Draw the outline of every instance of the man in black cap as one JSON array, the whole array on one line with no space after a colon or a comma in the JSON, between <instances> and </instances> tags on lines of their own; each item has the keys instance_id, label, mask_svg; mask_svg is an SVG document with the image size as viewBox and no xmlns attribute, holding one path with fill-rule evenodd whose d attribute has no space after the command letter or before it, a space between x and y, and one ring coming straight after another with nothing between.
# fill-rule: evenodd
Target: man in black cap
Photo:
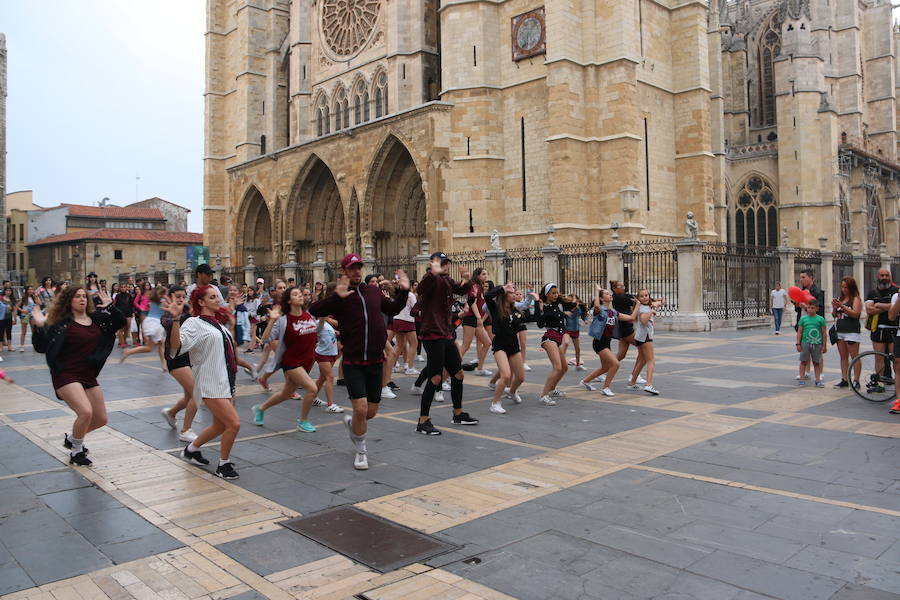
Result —
<instances>
[{"instance_id":1,"label":"man in black cap","mask_svg":"<svg viewBox=\"0 0 900 600\"><path fill-rule=\"evenodd\" d=\"M206 286L210 285L214 275L214 272L208 264L204 263L198 265L195 269L195 282L188 286L186 293L188 300L189 300L193 291L199 286ZM218 287L214 286L211 286L215 291L218 297L219 304L223 307L227 305Z\"/></svg>"},{"instance_id":2,"label":"man in black cap","mask_svg":"<svg viewBox=\"0 0 900 600\"><path fill-rule=\"evenodd\" d=\"M417 290L421 321L419 337L427 355L425 371L429 377L422 392L419 419L416 432L427 435L441 435L431 422L429 414L435 391L440 389L444 368L450 376L450 390L453 406L452 425L477 425L479 420L462 411L463 381L464 377L458 348L454 342L450 323L453 294L466 296L472 284L468 271L464 267L460 268L461 283L452 279L448 275L451 260L442 252L436 252L431 255L429 270L419 283Z\"/></svg>"}]
</instances>

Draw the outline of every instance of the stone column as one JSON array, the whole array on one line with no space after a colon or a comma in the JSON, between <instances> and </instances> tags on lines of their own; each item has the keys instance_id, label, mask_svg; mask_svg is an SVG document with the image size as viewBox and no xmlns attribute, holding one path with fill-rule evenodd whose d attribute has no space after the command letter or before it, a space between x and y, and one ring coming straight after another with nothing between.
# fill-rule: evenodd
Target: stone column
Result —
<instances>
[{"instance_id":1,"label":"stone column","mask_svg":"<svg viewBox=\"0 0 900 600\"><path fill-rule=\"evenodd\" d=\"M430 241L426 239L422 239L420 247L420 253L415 257L416 271L413 277L412 273L411 276L412 277L419 281L424 277L428 270L430 259Z\"/></svg>"},{"instance_id":2,"label":"stone column","mask_svg":"<svg viewBox=\"0 0 900 600\"><path fill-rule=\"evenodd\" d=\"M325 254L324 249L321 248L316 251L316 260L312 264L314 282L319 281L326 282L326 271L328 264L324 259Z\"/></svg>"},{"instance_id":3,"label":"stone column","mask_svg":"<svg viewBox=\"0 0 900 600\"><path fill-rule=\"evenodd\" d=\"M559 259L560 249L555 245L542 247L543 261L543 280L545 283L550 282L555 282L559 286Z\"/></svg>"},{"instance_id":4,"label":"stone column","mask_svg":"<svg viewBox=\"0 0 900 600\"><path fill-rule=\"evenodd\" d=\"M864 295L863 289L865 286L865 255L859 252L859 242L851 242L853 249L852 255L853 259L853 276L860 290ZM826 302L829 297L829 293L826 293Z\"/></svg>"},{"instance_id":5,"label":"stone column","mask_svg":"<svg viewBox=\"0 0 900 600\"><path fill-rule=\"evenodd\" d=\"M613 241L605 245L606 255L606 278L611 281L615 280L620 281L624 281L624 276L623 253L626 245L617 241ZM608 281L600 283L604 287L608 286Z\"/></svg>"},{"instance_id":6,"label":"stone column","mask_svg":"<svg viewBox=\"0 0 900 600\"><path fill-rule=\"evenodd\" d=\"M707 314L703 311L702 294L703 277L702 272L702 249L705 242L695 239L685 239L674 243L677 254L677 266L678 312L669 319L672 331L708 331L711 327Z\"/></svg>"},{"instance_id":7,"label":"stone column","mask_svg":"<svg viewBox=\"0 0 900 600\"><path fill-rule=\"evenodd\" d=\"M130 271L130 276L129 274L130 279L136 283L137 279L137 265L132 265Z\"/></svg>"},{"instance_id":8,"label":"stone column","mask_svg":"<svg viewBox=\"0 0 900 600\"><path fill-rule=\"evenodd\" d=\"M255 286L256 273L256 269L253 255L247 255L247 261L244 267L244 281L248 286L253 287Z\"/></svg>"},{"instance_id":9,"label":"stone column","mask_svg":"<svg viewBox=\"0 0 900 600\"><path fill-rule=\"evenodd\" d=\"M794 279L794 260L797 253L797 249L784 245L780 245L776 250L778 254L780 262L780 280L784 289L797 285ZM795 313L793 302L786 302L782 319L783 324L793 322Z\"/></svg>"},{"instance_id":10,"label":"stone column","mask_svg":"<svg viewBox=\"0 0 900 600\"><path fill-rule=\"evenodd\" d=\"M891 257L887 251L887 243L883 243L879 245L879 251L881 262L881 268L891 271Z\"/></svg>"},{"instance_id":11,"label":"stone column","mask_svg":"<svg viewBox=\"0 0 900 600\"><path fill-rule=\"evenodd\" d=\"M821 262L820 269L820 279L819 286L824 291L826 302L833 296L835 288L835 284L833 276L833 260L834 252L824 249L820 251Z\"/></svg>"},{"instance_id":12,"label":"stone column","mask_svg":"<svg viewBox=\"0 0 900 600\"><path fill-rule=\"evenodd\" d=\"M374 272L377 264L377 262L374 256L374 246L370 243L365 243L364 248L363 257L362 257L364 268L364 275L369 274Z\"/></svg>"},{"instance_id":13,"label":"stone column","mask_svg":"<svg viewBox=\"0 0 900 600\"><path fill-rule=\"evenodd\" d=\"M297 274L299 265L296 262L296 253L293 249L288 252L288 262L282 265L286 280L291 277L295 278L295 283L298 279ZM252 285L256 285L254 281ZM249 285L251 282L247 281Z\"/></svg>"},{"instance_id":14,"label":"stone column","mask_svg":"<svg viewBox=\"0 0 900 600\"><path fill-rule=\"evenodd\" d=\"M214 270L215 278L221 282L222 268L222 258L218 253L215 258L215 263Z\"/></svg>"},{"instance_id":15,"label":"stone column","mask_svg":"<svg viewBox=\"0 0 900 600\"><path fill-rule=\"evenodd\" d=\"M176 280L178 275L178 271L174 260L171 264L171 268L167 270L167 281L169 285L174 285L178 282Z\"/></svg>"},{"instance_id":16,"label":"stone column","mask_svg":"<svg viewBox=\"0 0 900 600\"><path fill-rule=\"evenodd\" d=\"M506 273L505 264L506 252L502 249L496 250L488 250L485 254L485 267L489 274L489 278L492 278L496 285L503 285L506 281Z\"/></svg>"}]
</instances>

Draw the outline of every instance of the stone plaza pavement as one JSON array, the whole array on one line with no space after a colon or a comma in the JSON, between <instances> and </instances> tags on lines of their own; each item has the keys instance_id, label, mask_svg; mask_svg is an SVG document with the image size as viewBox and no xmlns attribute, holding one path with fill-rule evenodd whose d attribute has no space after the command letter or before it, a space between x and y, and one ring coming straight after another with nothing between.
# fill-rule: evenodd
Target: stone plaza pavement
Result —
<instances>
[{"instance_id":1,"label":"stone plaza pavement","mask_svg":"<svg viewBox=\"0 0 900 600\"><path fill-rule=\"evenodd\" d=\"M581 374L570 370L561 386L569 395L555 407L538 406L537 396L548 367L532 330L524 405L506 405L507 415L489 414L487 378L466 374L465 409L482 420L478 427L450 426L450 403L436 404L431 416L444 435L432 438L413 433L419 399L409 393L411 377L395 377L402 388L396 400L386 400L369 430L369 471L354 471L352 449L339 416L313 408L314 435L296 432L297 401L267 411L265 427L254 427L249 409L266 395L243 374L236 399L243 426L232 456L241 478L229 483L176 457L181 445L159 413L179 396L177 384L148 356L119 365L117 348L101 377L110 413L109 426L89 436L93 468L69 468L61 442L73 416L54 396L42 355L2 353L15 386L0 385L0 593L18 599L171 598L544 599L886 599L900 596L900 418L831 385L837 378L837 351L828 351L825 389L797 387L793 336L754 331L657 335L657 397L626 390L622 371L610 399L576 386ZM452 551L381 574L279 524L282 520L348 504L455 545ZM346 406L346 389L337 387L336 400ZM202 409L196 429L210 416ZM598 360L586 352L589 367Z\"/></svg>"}]
</instances>

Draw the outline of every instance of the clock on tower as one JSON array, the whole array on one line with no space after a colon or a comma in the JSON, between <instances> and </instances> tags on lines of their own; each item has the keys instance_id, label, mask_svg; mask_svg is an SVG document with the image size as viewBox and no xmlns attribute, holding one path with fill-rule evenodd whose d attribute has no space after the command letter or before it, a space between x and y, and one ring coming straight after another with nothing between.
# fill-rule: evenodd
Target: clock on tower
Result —
<instances>
[{"instance_id":1,"label":"clock on tower","mask_svg":"<svg viewBox=\"0 0 900 600\"><path fill-rule=\"evenodd\" d=\"M511 18L511 37L512 59L516 61L546 53L544 8L541 7Z\"/></svg>"}]
</instances>

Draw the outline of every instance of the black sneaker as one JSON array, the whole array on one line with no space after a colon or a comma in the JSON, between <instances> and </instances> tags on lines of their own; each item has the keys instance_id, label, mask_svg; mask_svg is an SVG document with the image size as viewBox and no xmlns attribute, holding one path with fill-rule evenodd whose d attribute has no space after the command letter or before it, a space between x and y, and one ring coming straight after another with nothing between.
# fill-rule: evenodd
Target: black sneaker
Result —
<instances>
[{"instance_id":1,"label":"black sneaker","mask_svg":"<svg viewBox=\"0 0 900 600\"><path fill-rule=\"evenodd\" d=\"M70 459L69 464L74 464L80 466L92 466L92 461L86 457L86 453L83 451L73 455L70 454Z\"/></svg>"},{"instance_id":2,"label":"black sneaker","mask_svg":"<svg viewBox=\"0 0 900 600\"><path fill-rule=\"evenodd\" d=\"M455 414L453 415L451 423L455 425L477 425L480 421L476 418L472 417L466 412L462 412L459 414Z\"/></svg>"},{"instance_id":3,"label":"black sneaker","mask_svg":"<svg viewBox=\"0 0 900 600\"><path fill-rule=\"evenodd\" d=\"M429 419L424 422L417 425L416 432L421 434L428 435L441 435L441 431L434 427L430 419Z\"/></svg>"},{"instance_id":4,"label":"black sneaker","mask_svg":"<svg viewBox=\"0 0 900 600\"><path fill-rule=\"evenodd\" d=\"M841 380L838 384L834 385L834 388L847 388L851 385L845 380Z\"/></svg>"},{"instance_id":5,"label":"black sneaker","mask_svg":"<svg viewBox=\"0 0 900 600\"><path fill-rule=\"evenodd\" d=\"M70 440L69 439L67 434L64 434L64 440L63 444L65 449L71 450L72 448L72 444ZM86 446L82 446L82 450L85 455L89 454L89 450Z\"/></svg>"},{"instance_id":6,"label":"black sneaker","mask_svg":"<svg viewBox=\"0 0 900 600\"><path fill-rule=\"evenodd\" d=\"M394 382L393 381L389 381L387 384L388 387L395 391L400 389L398 385Z\"/></svg>"},{"instance_id":7,"label":"black sneaker","mask_svg":"<svg viewBox=\"0 0 900 600\"><path fill-rule=\"evenodd\" d=\"M199 450L192 452L188 450L189 445L183 449L181 453L181 457L185 460L193 464L203 466L209 465L210 461L202 456L201 451Z\"/></svg>"},{"instance_id":8,"label":"black sneaker","mask_svg":"<svg viewBox=\"0 0 900 600\"><path fill-rule=\"evenodd\" d=\"M340 386L344 386L346 385L345 380L344 378L340 378L335 381L336 385Z\"/></svg>"},{"instance_id":9,"label":"black sneaker","mask_svg":"<svg viewBox=\"0 0 900 600\"><path fill-rule=\"evenodd\" d=\"M224 479L231 480L237 479L240 477L234 468L233 462L227 462L223 464L218 466L214 474L219 477Z\"/></svg>"},{"instance_id":10,"label":"black sneaker","mask_svg":"<svg viewBox=\"0 0 900 600\"><path fill-rule=\"evenodd\" d=\"M477 367L478 364L477 361L473 361L475 362L470 362L462 364L461 367L464 371L474 371Z\"/></svg>"},{"instance_id":11,"label":"black sneaker","mask_svg":"<svg viewBox=\"0 0 900 600\"><path fill-rule=\"evenodd\" d=\"M855 390L859 390L860 388L860 382L857 380L855 380L852 385Z\"/></svg>"}]
</instances>

